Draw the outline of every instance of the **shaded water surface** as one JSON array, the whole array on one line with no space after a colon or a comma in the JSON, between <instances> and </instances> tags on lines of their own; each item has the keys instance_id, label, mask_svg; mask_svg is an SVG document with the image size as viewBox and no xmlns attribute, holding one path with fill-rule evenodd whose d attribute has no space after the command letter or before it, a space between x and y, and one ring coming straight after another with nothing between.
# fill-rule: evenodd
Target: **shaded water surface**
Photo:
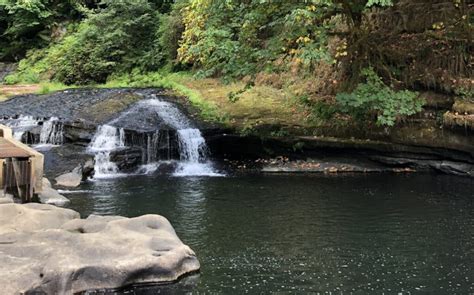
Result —
<instances>
[{"instance_id":1,"label":"shaded water surface","mask_svg":"<svg viewBox=\"0 0 474 295\"><path fill-rule=\"evenodd\" d=\"M79 211L83 217L90 214L134 216L151 213L163 215L171 221L181 239L196 251L202 266L201 274L190 278L161 291L176 293L191 290L196 293L261 293L280 292L284 293L359 294L457 294L474 294L474 180L449 176L417 175L387 175L362 176L272 176L258 175L206 178L187 178L158 176L122 178L96 181L83 185L83 192L66 195L72 200L72 208ZM156 293L159 289L145 289L136 293Z\"/></svg>"}]
</instances>

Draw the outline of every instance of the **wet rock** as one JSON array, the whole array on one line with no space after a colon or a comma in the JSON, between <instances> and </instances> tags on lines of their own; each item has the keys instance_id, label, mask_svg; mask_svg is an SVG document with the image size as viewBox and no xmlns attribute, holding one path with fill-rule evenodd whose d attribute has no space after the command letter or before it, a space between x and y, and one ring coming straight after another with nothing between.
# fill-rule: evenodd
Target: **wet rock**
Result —
<instances>
[{"instance_id":1,"label":"wet rock","mask_svg":"<svg viewBox=\"0 0 474 295\"><path fill-rule=\"evenodd\" d=\"M82 165L79 165L70 172L59 176L55 178L56 182L56 185L66 187L78 187L80 184L83 178L82 174L83 172Z\"/></svg>"},{"instance_id":2,"label":"wet rock","mask_svg":"<svg viewBox=\"0 0 474 295\"><path fill-rule=\"evenodd\" d=\"M120 170L126 172L130 172L136 169L142 162L142 149L138 148L125 148L113 151L110 155L110 160L115 163Z\"/></svg>"},{"instance_id":3,"label":"wet rock","mask_svg":"<svg viewBox=\"0 0 474 295\"><path fill-rule=\"evenodd\" d=\"M71 140L88 138L89 131L93 125L103 124L109 121L138 101L151 95L161 95L161 90L157 89L134 89L118 88L116 89L70 89L56 92L44 95L37 95L33 94L17 96L12 98L7 101L0 103L0 117L12 117L20 115L28 116L32 116L36 118L47 118L56 117L65 122L68 122L67 133Z\"/></svg>"},{"instance_id":4,"label":"wet rock","mask_svg":"<svg viewBox=\"0 0 474 295\"><path fill-rule=\"evenodd\" d=\"M64 206L69 203L70 203L70 200L60 194L59 193L59 192L52 188L50 181L46 178L43 178L43 190L38 196L41 203L45 204L49 204L59 206Z\"/></svg>"},{"instance_id":5,"label":"wet rock","mask_svg":"<svg viewBox=\"0 0 474 295\"><path fill-rule=\"evenodd\" d=\"M70 122L64 122L64 136L66 141L75 143L76 144L81 144L85 146L91 141L97 129L96 125L85 121L86 120L78 120Z\"/></svg>"},{"instance_id":6,"label":"wet rock","mask_svg":"<svg viewBox=\"0 0 474 295\"><path fill-rule=\"evenodd\" d=\"M83 146L71 144L64 144L64 145L57 147L52 148L48 150L41 151L45 157L45 170L47 178L52 179L69 172L73 170L77 167L83 165L89 161L93 161L93 156L87 153L86 148Z\"/></svg>"},{"instance_id":7,"label":"wet rock","mask_svg":"<svg viewBox=\"0 0 474 295\"><path fill-rule=\"evenodd\" d=\"M133 218L92 216L82 221L77 212L48 205L36 204L21 205L17 204L0 204L0 266L0 284L4 294L30 293L35 294L71 294L88 290L111 289L134 284L149 283L164 283L176 281L182 275L198 271L200 266L194 252L180 241L170 223L163 217L156 215L149 215Z\"/></svg>"},{"instance_id":8,"label":"wet rock","mask_svg":"<svg viewBox=\"0 0 474 295\"><path fill-rule=\"evenodd\" d=\"M412 155L410 158L404 157L382 156L372 156L371 158L385 164L399 167L404 166L413 168L419 171L422 170L434 170L443 173L464 176L469 176L474 177L474 164L462 162L444 160L431 157L424 156L420 156Z\"/></svg>"},{"instance_id":9,"label":"wet rock","mask_svg":"<svg viewBox=\"0 0 474 295\"><path fill-rule=\"evenodd\" d=\"M474 165L472 164L455 162L451 161L442 161L442 162L437 165L436 164L436 169L444 173L465 176L469 176L474 177Z\"/></svg>"},{"instance_id":10,"label":"wet rock","mask_svg":"<svg viewBox=\"0 0 474 295\"><path fill-rule=\"evenodd\" d=\"M368 163L365 161L361 161L357 163L352 162L351 164L348 160L338 159L327 160L320 161L313 159L306 161L293 161L282 163L278 162L274 163L265 164L261 171L268 173L334 173L370 173L393 172L393 169L372 163Z\"/></svg>"},{"instance_id":11,"label":"wet rock","mask_svg":"<svg viewBox=\"0 0 474 295\"><path fill-rule=\"evenodd\" d=\"M94 172L94 162L91 158L90 160L87 160L82 167L82 180L85 180L92 176Z\"/></svg>"},{"instance_id":12,"label":"wet rock","mask_svg":"<svg viewBox=\"0 0 474 295\"><path fill-rule=\"evenodd\" d=\"M234 161L254 161L258 159L272 159L281 154L294 160L311 159L315 161L331 162L335 168L331 170L339 172L379 172L392 171L396 172L403 171L434 171L451 174L467 176L474 176L474 156L471 142L473 137L462 137L457 139L453 136L451 145L459 144L459 149L443 147L429 147L422 144L412 145L381 141L308 136L302 137L292 137L270 138L254 136L242 136L234 134L207 134L206 140L213 156ZM295 167L288 165L280 167L276 166L271 167L265 163L260 163L258 169L264 168L264 172L327 172L331 174L330 167L325 171L323 166L319 167ZM368 162L369 167L357 167L365 166Z\"/></svg>"}]
</instances>

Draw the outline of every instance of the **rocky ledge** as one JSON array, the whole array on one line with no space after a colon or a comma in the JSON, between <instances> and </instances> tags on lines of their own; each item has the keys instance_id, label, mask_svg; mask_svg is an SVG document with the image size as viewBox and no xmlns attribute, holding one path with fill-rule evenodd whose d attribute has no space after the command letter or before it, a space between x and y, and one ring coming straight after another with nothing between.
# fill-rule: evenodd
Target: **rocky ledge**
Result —
<instances>
[{"instance_id":1,"label":"rocky ledge","mask_svg":"<svg viewBox=\"0 0 474 295\"><path fill-rule=\"evenodd\" d=\"M200 265L194 252L180 241L170 223L164 217L156 215L147 215L135 218L90 216L86 219L80 219L79 213L71 210L43 204L0 204L0 278L1 294L71 294L90 290L113 289L136 284L167 283L175 281L182 276L199 270Z\"/></svg>"}]
</instances>

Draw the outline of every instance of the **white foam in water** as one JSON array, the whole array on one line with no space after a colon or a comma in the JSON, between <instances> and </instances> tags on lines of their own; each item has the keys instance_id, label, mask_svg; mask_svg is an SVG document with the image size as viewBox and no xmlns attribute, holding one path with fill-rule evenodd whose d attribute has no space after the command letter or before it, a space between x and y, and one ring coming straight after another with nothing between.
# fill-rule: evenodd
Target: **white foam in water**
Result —
<instances>
[{"instance_id":1,"label":"white foam in water","mask_svg":"<svg viewBox=\"0 0 474 295\"><path fill-rule=\"evenodd\" d=\"M94 176L95 179L104 178L111 178L119 176L124 176L120 174L117 165L110 160L110 154L112 151L125 147L124 130L108 125L103 125L98 127L97 131L88 148L89 151L95 153Z\"/></svg>"},{"instance_id":2,"label":"white foam in water","mask_svg":"<svg viewBox=\"0 0 474 295\"><path fill-rule=\"evenodd\" d=\"M216 172L210 162L205 163L187 162L180 162L176 170L173 174L173 176L180 177L206 176L209 177L223 177L226 175L221 173Z\"/></svg>"},{"instance_id":3,"label":"white foam in water","mask_svg":"<svg viewBox=\"0 0 474 295\"><path fill-rule=\"evenodd\" d=\"M160 165L160 163L156 162L155 163L151 163L142 165L137 169L136 174L146 174L144 175L152 174L157 171Z\"/></svg>"},{"instance_id":4,"label":"white foam in water","mask_svg":"<svg viewBox=\"0 0 474 295\"><path fill-rule=\"evenodd\" d=\"M65 190L57 189L58 193L63 194L69 194L86 193L92 193L95 191L91 190Z\"/></svg>"}]
</instances>

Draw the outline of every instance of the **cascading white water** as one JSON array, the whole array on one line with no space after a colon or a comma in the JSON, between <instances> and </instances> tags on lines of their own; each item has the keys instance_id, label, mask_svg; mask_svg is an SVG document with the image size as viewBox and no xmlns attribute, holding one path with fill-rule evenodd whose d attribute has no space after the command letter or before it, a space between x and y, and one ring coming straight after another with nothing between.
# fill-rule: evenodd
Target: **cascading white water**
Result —
<instances>
[{"instance_id":1,"label":"cascading white water","mask_svg":"<svg viewBox=\"0 0 474 295\"><path fill-rule=\"evenodd\" d=\"M21 141L24 134L37 126L39 126L38 125L40 121L31 116L19 116L18 118L14 119L9 119L5 120L4 124L12 128L13 132L13 136L15 140Z\"/></svg>"},{"instance_id":2,"label":"cascading white water","mask_svg":"<svg viewBox=\"0 0 474 295\"><path fill-rule=\"evenodd\" d=\"M55 117L51 117L48 121L44 121L41 129L40 138L40 144L43 145L49 144L54 145L61 145L63 142L63 124L59 123L59 119Z\"/></svg>"},{"instance_id":3,"label":"cascading white water","mask_svg":"<svg viewBox=\"0 0 474 295\"><path fill-rule=\"evenodd\" d=\"M184 161L193 162L198 162L206 160L207 147L204 139L199 129L187 128L189 129L184 129L178 130L179 149L180 153L180 159Z\"/></svg>"},{"instance_id":4,"label":"cascading white water","mask_svg":"<svg viewBox=\"0 0 474 295\"><path fill-rule=\"evenodd\" d=\"M122 128L118 128L108 125L103 125L98 127L97 131L88 148L89 151L95 154L95 158L94 171L95 171L94 178L107 178L119 176L119 170L116 164L110 160L110 153L115 150L125 147L125 140L124 131Z\"/></svg>"},{"instance_id":5,"label":"cascading white water","mask_svg":"<svg viewBox=\"0 0 474 295\"><path fill-rule=\"evenodd\" d=\"M194 128L192 123L174 104L156 99L151 99L140 102L154 109L159 117L168 125L176 129L178 136L178 145L180 157L180 161L176 170L173 176L217 176L222 174L216 173L212 165L207 159L207 145L199 129Z\"/></svg>"},{"instance_id":6,"label":"cascading white water","mask_svg":"<svg viewBox=\"0 0 474 295\"><path fill-rule=\"evenodd\" d=\"M207 158L207 146L203 137L199 129L194 128L192 123L174 104L154 98L139 102L133 107L105 125L99 127L95 136L89 146L89 150L95 154L95 174L94 178L106 178L124 175L119 173L117 165L110 160L110 153L119 148L125 147L124 136L123 128L112 127L121 125L125 122L129 122L144 113L155 113L161 123L177 131L177 135L179 158L174 176L222 176L214 170L212 163ZM143 165L138 169L136 173L141 174L150 174L156 171L160 165L171 164L171 148L170 134L164 130L155 130L152 134L147 134L143 143L144 149L142 156ZM167 153L159 155L163 145L167 146Z\"/></svg>"},{"instance_id":7,"label":"cascading white water","mask_svg":"<svg viewBox=\"0 0 474 295\"><path fill-rule=\"evenodd\" d=\"M34 147L43 147L49 145L55 146L56 145L62 145L64 136L63 133L63 125L57 117L53 117L48 120L44 121L43 119L37 119L31 116L19 116L18 118L12 119L8 119L2 120L2 123L12 128L13 132L13 136L15 139L20 141L25 140L23 135L27 132L31 131L38 126L41 125L40 133L39 138L39 142L32 142L38 144Z\"/></svg>"}]
</instances>

